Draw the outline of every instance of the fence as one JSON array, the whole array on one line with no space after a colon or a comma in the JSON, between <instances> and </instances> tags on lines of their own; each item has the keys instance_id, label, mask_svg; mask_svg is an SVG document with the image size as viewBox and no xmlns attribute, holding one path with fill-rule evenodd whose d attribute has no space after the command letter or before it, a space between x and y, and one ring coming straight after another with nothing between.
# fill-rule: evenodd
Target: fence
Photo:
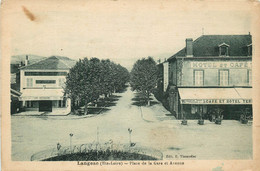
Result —
<instances>
[{"instance_id":1,"label":"fence","mask_svg":"<svg viewBox=\"0 0 260 171\"><path fill-rule=\"evenodd\" d=\"M102 144L96 143L91 143L87 144L84 144L72 146L72 148L68 147L61 147L59 150L56 148L46 150L36 153L31 156L31 161L39 161L58 156L61 156L69 154L87 153L94 150L101 151L112 150L110 151L115 150L123 152L135 153L137 154L144 155L155 158L159 160L163 159L163 154L158 150L141 146L136 146L130 147L129 144L122 144L106 143Z\"/></svg>"}]
</instances>

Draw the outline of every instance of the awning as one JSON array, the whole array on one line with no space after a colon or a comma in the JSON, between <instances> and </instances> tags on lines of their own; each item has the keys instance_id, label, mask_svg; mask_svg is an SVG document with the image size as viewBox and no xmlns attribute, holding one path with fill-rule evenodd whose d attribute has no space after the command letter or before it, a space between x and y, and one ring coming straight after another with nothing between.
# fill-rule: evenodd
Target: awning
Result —
<instances>
[{"instance_id":1,"label":"awning","mask_svg":"<svg viewBox=\"0 0 260 171\"><path fill-rule=\"evenodd\" d=\"M227 104L252 104L252 99L251 92L252 88L178 88L178 89L180 96L180 103L183 104L210 104L214 105Z\"/></svg>"},{"instance_id":2,"label":"awning","mask_svg":"<svg viewBox=\"0 0 260 171\"><path fill-rule=\"evenodd\" d=\"M20 98L20 101L25 100L35 101L40 100L63 100L63 94L64 96L63 89L26 89L22 91L22 94Z\"/></svg>"}]
</instances>

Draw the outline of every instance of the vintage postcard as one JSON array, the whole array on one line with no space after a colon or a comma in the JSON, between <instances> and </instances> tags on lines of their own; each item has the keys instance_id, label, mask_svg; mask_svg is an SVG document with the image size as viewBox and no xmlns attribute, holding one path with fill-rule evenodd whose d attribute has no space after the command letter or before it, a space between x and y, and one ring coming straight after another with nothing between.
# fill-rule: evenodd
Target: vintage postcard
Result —
<instances>
[{"instance_id":1,"label":"vintage postcard","mask_svg":"<svg viewBox=\"0 0 260 171\"><path fill-rule=\"evenodd\" d=\"M78 0L3 0L1 6L1 74L2 170L211 170L215 171L230 170L258 170L259 152L259 75L260 1L200 1L152 0L148 1L134 0L102 0L98 1Z\"/></svg>"}]
</instances>

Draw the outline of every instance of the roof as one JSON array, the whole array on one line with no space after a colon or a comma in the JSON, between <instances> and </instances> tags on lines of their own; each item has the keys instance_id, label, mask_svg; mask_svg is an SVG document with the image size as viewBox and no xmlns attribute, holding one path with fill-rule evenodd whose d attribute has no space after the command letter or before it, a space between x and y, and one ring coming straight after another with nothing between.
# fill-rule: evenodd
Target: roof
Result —
<instances>
[{"instance_id":1,"label":"roof","mask_svg":"<svg viewBox=\"0 0 260 171\"><path fill-rule=\"evenodd\" d=\"M26 57L27 56L28 56L29 62L30 63L34 63L47 58L47 57L40 56L31 54L23 54L21 55L17 55L11 56L10 64L19 64L23 63L24 64Z\"/></svg>"},{"instance_id":2,"label":"roof","mask_svg":"<svg viewBox=\"0 0 260 171\"><path fill-rule=\"evenodd\" d=\"M229 56L235 57L236 56L248 56L248 45L252 44L252 36L250 35L202 35L194 41L193 42L193 56L196 57L206 57L219 56L219 46L223 45L228 45L228 50ZM170 59L176 57L184 57L186 54L186 47L185 47L168 59Z\"/></svg>"},{"instance_id":3,"label":"roof","mask_svg":"<svg viewBox=\"0 0 260 171\"><path fill-rule=\"evenodd\" d=\"M67 57L56 56L52 56L48 58L23 67L20 68L23 70L65 70L69 69L75 65L76 63L77 62Z\"/></svg>"}]
</instances>

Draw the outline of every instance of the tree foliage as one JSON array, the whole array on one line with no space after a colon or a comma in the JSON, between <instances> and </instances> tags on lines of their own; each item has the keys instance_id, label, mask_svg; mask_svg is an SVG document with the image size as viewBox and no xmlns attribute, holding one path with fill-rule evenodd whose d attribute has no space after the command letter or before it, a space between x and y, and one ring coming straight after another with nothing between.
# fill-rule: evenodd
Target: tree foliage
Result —
<instances>
[{"instance_id":1,"label":"tree foliage","mask_svg":"<svg viewBox=\"0 0 260 171\"><path fill-rule=\"evenodd\" d=\"M137 61L134 65L132 71L131 69L130 78L130 83L133 91L134 90L144 93L146 95L146 99L148 103L149 106L150 104L150 102L149 97L153 89L156 87L158 74L157 75L158 71L156 64L156 63L152 57L147 57L149 58L143 58Z\"/></svg>"},{"instance_id":2,"label":"tree foliage","mask_svg":"<svg viewBox=\"0 0 260 171\"><path fill-rule=\"evenodd\" d=\"M64 89L66 94L71 98L73 107L82 106L90 102L97 100L101 95L106 95L104 96L110 95L114 92L120 91L125 85L129 80L129 73L126 68L125 68L120 65L114 63L109 60L100 60L97 58L93 58L89 59L85 58L79 60L74 67L71 68L66 78L65 88Z\"/></svg>"}]
</instances>

